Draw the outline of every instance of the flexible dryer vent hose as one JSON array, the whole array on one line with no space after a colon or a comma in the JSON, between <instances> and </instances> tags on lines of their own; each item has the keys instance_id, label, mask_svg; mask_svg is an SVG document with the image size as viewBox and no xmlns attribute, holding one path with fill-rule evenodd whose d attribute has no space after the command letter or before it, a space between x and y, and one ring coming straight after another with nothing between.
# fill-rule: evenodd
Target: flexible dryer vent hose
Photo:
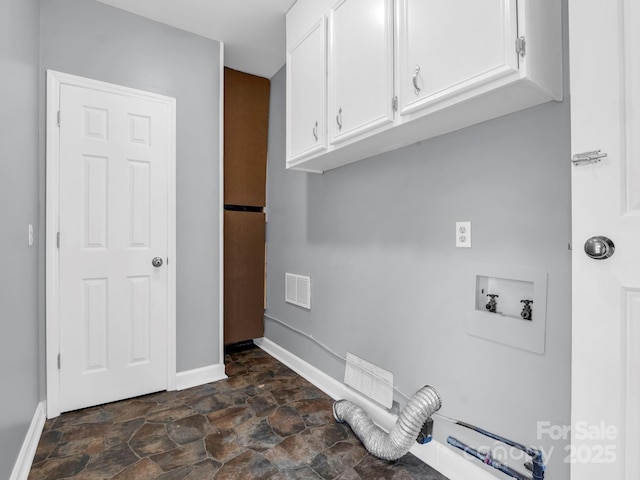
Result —
<instances>
[{"instance_id":1,"label":"flexible dryer vent hose","mask_svg":"<svg viewBox=\"0 0 640 480\"><path fill-rule=\"evenodd\" d=\"M441 407L441 398L435 389L429 386L424 386L411 398L402 411L393 428L388 434L369 419L366 412L362 408L347 400L339 400L333 404L333 413L335 418L339 423L347 422L353 431L360 439L369 453L379 458L390 461L397 460L407 453L415 441L423 425L428 418Z\"/></svg>"}]
</instances>

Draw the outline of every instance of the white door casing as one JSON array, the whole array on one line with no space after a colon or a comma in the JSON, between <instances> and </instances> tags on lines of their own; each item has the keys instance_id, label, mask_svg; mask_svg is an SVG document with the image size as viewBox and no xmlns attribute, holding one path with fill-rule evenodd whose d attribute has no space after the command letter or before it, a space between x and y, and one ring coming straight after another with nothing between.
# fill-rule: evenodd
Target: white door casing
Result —
<instances>
[{"instance_id":1,"label":"white door casing","mask_svg":"<svg viewBox=\"0 0 640 480\"><path fill-rule=\"evenodd\" d=\"M572 444L566 460L571 462L571 480L621 479L634 480L640 478L640 323L640 92L640 6L636 0L569 0L569 30L570 34L572 155L599 150L608 155L598 163L572 166L573 270L572 379ZM589 259L583 249L585 241L596 234L608 237L615 243L615 255L605 260Z\"/></svg>"},{"instance_id":2,"label":"white door casing","mask_svg":"<svg viewBox=\"0 0 640 480\"><path fill-rule=\"evenodd\" d=\"M61 73L49 71L47 107L47 401L49 418L66 411L175 387L175 99ZM154 257L162 257L163 265L157 268L151 264Z\"/></svg>"}]
</instances>

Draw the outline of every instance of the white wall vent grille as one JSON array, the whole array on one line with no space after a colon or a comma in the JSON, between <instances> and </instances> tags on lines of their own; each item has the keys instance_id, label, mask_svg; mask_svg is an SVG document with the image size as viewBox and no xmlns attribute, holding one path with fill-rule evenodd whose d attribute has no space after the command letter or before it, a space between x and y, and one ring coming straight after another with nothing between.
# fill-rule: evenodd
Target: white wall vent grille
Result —
<instances>
[{"instance_id":1,"label":"white wall vent grille","mask_svg":"<svg viewBox=\"0 0 640 480\"><path fill-rule=\"evenodd\" d=\"M387 408L391 408L393 404L393 375L392 373L354 355L348 352L346 353L346 365L344 383L372 399Z\"/></svg>"},{"instance_id":2,"label":"white wall vent grille","mask_svg":"<svg viewBox=\"0 0 640 480\"><path fill-rule=\"evenodd\" d=\"M309 276L305 276L287 273L285 275L286 278L285 297L286 302L309 309L311 309L311 294L310 289L311 279Z\"/></svg>"}]
</instances>

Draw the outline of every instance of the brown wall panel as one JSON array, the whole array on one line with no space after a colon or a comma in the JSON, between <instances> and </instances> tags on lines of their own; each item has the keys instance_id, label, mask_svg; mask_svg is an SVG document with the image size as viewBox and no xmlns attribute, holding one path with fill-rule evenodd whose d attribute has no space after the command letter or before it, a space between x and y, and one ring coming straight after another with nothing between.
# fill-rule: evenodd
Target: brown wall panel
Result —
<instances>
[{"instance_id":1,"label":"brown wall panel","mask_svg":"<svg viewBox=\"0 0 640 480\"><path fill-rule=\"evenodd\" d=\"M265 206L266 165L267 159L270 81L264 78L225 68L224 149L224 203L234 205Z\"/></svg>"},{"instance_id":2,"label":"brown wall panel","mask_svg":"<svg viewBox=\"0 0 640 480\"><path fill-rule=\"evenodd\" d=\"M224 211L224 341L225 345L244 341L263 336L264 330L263 318L264 310L265 236L265 213L248 212Z\"/></svg>"}]
</instances>

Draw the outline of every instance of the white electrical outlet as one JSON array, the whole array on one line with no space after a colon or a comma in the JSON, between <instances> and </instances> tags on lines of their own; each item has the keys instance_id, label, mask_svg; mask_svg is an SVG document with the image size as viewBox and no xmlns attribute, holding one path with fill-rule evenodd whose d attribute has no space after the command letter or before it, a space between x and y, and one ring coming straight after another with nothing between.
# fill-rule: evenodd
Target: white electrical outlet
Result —
<instances>
[{"instance_id":1,"label":"white electrical outlet","mask_svg":"<svg viewBox=\"0 0 640 480\"><path fill-rule=\"evenodd\" d=\"M456 222L456 248L471 248L471 221L465 221L463 222Z\"/></svg>"}]
</instances>

